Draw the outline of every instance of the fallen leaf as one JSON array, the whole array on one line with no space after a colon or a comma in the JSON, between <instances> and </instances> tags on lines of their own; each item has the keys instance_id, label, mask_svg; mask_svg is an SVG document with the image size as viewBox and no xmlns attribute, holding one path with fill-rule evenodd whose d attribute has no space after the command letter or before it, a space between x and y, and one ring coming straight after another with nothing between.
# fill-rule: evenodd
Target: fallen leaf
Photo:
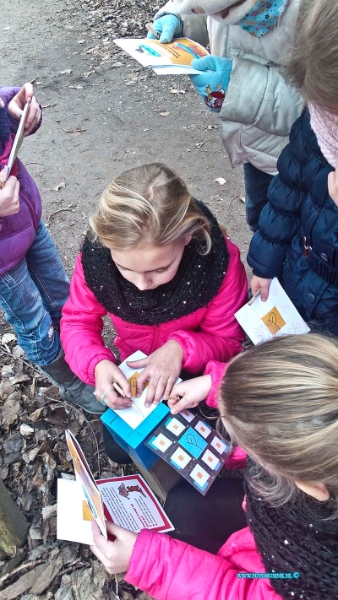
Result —
<instances>
[{"instance_id":1,"label":"fallen leaf","mask_svg":"<svg viewBox=\"0 0 338 600\"><path fill-rule=\"evenodd\" d=\"M59 191L61 189L65 188L66 186L65 182L61 182L61 183L54 187L53 190L54 191Z\"/></svg>"},{"instance_id":2,"label":"fallen leaf","mask_svg":"<svg viewBox=\"0 0 338 600\"><path fill-rule=\"evenodd\" d=\"M7 344L13 341L16 341L17 338L16 337L13 333L6 333L2 336L1 341L2 344Z\"/></svg>"},{"instance_id":3,"label":"fallen leaf","mask_svg":"<svg viewBox=\"0 0 338 600\"><path fill-rule=\"evenodd\" d=\"M32 587L39 578L43 576L43 574L46 569L46 564L41 564L36 567L20 577L16 582L8 587L1 591L1 596L2 600L12 600L16 598Z\"/></svg>"},{"instance_id":4,"label":"fallen leaf","mask_svg":"<svg viewBox=\"0 0 338 600\"><path fill-rule=\"evenodd\" d=\"M79 127L76 127L68 129L64 129L62 130L66 133L76 133L85 132L86 130L86 129Z\"/></svg>"},{"instance_id":5,"label":"fallen leaf","mask_svg":"<svg viewBox=\"0 0 338 600\"><path fill-rule=\"evenodd\" d=\"M24 373L20 373L22 374L19 374L9 378L10 379L10 383L14 385L21 382L30 381L31 377L28 375Z\"/></svg>"},{"instance_id":6,"label":"fallen leaf","mask_svg":"<svg viewBox=\"0 0 338 600\"><path fill-rule=\"evenodd\" d=\"M16 391L10 395L5 402L3 406L2 413L2 425L7 426L12 425L17 419L21 409L20 399L21 395L19 391Z\"/></svg>"},{"instance_id":7,"label":"fallen leaf","mask_svg":"<svg viewBox=\"0 0 338 600\"><path fill-rule=\"evenodd\" d=\"M220 177L221 178L216 178L215 181L217 183L220 185L223 185L228 181L226 180L225 179Z\"/></svg>"},{"instance_id":8,"label":"fallen leaf","mask_svg":"<svg viewBox=\"0 0 338 600\"><path fill-rule=\"evenodd\" d=\"M22 348L18 345L17 345L13 348L12 353L15 358L19 358L23 356L24 356L24 352Z\"/></svg>"},{"instance_id":9,"label":"fallen leaf","mask_svg":"<svg viewBox=\"0 0 338 600\"><path fill-rule=\"evenodd\" d=\"M35 422L39 419L44 409L44 407L42 407L37 409L28 416L29 420Z\"/></svg>"},{"instance_id":10,"label":"fallen leaf","mask_svg":"<svg viewBox=\"0 0 338 600\"><path fill-rule=\"evenodd\" d=\"M28 425L23 423L23 424L20 425L20 433L23 438L31 436L34 433L34 429Z\"/></svg>"}]
</instances>

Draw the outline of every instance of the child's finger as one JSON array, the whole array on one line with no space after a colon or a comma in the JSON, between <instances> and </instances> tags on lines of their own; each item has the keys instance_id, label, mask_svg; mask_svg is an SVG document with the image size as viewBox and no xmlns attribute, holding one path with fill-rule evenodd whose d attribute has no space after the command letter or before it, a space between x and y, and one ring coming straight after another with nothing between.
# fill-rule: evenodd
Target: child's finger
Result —
<instances>
[{"instance_id":1,"label":"child's finger","mask_svg":"<svg viewBox=\"0 0 338 600\"><path fill-rule=\"evenodd\" d=\"M187 395L185 395L175 404L171 410L172 415L173 414L177 414L188 408L191 408L197 404Z\"/></svg>"},{"instance_id":2,"label":"child's finger","mask_svg":"<svg viewBox=\"0 0 338 600\"><path fill-rule=\"evenodd\" d=\"M174 396L172 391L171 394L169 398L168 399L168 407L171 409L179 402L180 398L179 396ZM167 398L168 397L164 397L165 401Z\"/></svg>"},{"instance_id":3,"label":"child's finger","mask_svg":"<svg viewBox=\"0 0 338 600\"><path fill-rule=\"evenodd\" d=\"M113 409L113 410L118 409L122 410L133 405L129 398L124 399L123 397L118 395L112 387L102 393L97 391L94 392L96 399L103 405Z\"/></svg>"},{"instance_id":4,"label":"child's finger","mask_svg":"<svg viewBox=\"0 0 338 600\"><path fill-rule=\"evenodd\" d=\"M143 368L147 365L148 359L148 357L143 358L145 359L141 359L133 361L126 361L126 364L131 368L135 369L139 368Z\"/></svg>"},{"instance_id":5,"label":"child's finger","mask_svg":"<svg viewBox=\"0 0 338 600\"><path fill-rule=\"evenodd\" d=\"M24 84L19 93L20 94L22 94L22 99L23 105L32 100L33 96L33 86L32 84L28 82L29 83Z\"/></svg>"},{"instance_id":6,"label":"child's finger","mask_svg":"<svg viewBox=\"0 0 338 600\"><path fill-rule=\"evenodd\" d=\"M121 371L121 374L116 375L114 378L114 382L117 383L127 398L131 398L132 397L131 390L131 386L129 382ZM120 393L118 392L115 387L116 394Z\"/></svg>"},{"instance_id":7,"label":"child's finger","mask_svg":"<svg viewBox=\"0 0 338 600\"><path fill-rule=\"evenodd\" d=\"M156 395L159 382L159 378L155 378L153 377L149 380L149 384L147 388L147 392L145 401L145 405L146 407L150 407L154 400Z\"/></svg>"},{"instance_id":8,"label":"child's finger","mask_svg":"<svg viewBox=\"0 0 338 600\"><path fill-rule=\"evenodd\" d=\"M330 196L336 205L338 205L338 187L337 174L337 170L329 173L328 178L328 191Z\"/></svg>"},{"instance_id":9,"label":"child's finger","mask_svg":"<svg viewBox=\"0 0 338 600\"><path fill-rule=\"evenodd\" d=\"M0 181L5 182L7 175L8 168L6 164L0 172Z\"/></svg>"},{"instance_id":10,"label":"child's finger","mask_svg":"<svg viewBox=\"0 0 338 600\"><path fill-rule=\"evenodd\" d=\"M260 289L260 296L262 301L264 302L268 299L269 293L269 284L267 283L262 284L261 282Z\"/></svg>"},{"instance_id":11,"label":"child's finger","mask_svg":"<svg viewBox=\"0 0 338 600\"><path fill-rule=\"evenodd\" d=\"M141 396L142 393L144 389L145 384L150 375L150 374L147 368L145 368L138 376L136 380L136 383L137 397ZM149 384L149 387L152 387L152 384Z\"/></svg>"},{"instance_id":12,"label":"child's finger","mask_svg":"<svg viewBox=\"0 0 338 600\"><path fill-rule=\"evenodd\" d=\"M187 390L186 389L188 382L189 381L181 381L181 382L173 386L173 387L170 394L172 396L181 396L183 397Z\"/></svg>"},{"instance_id":13,"label":"child's finger","mask_svg":"<svg viewBox=\"0 0 338 600\"><path fill-rule=\"evenodd\" d=\"M260 283L257 277L255 276L253 276L250 282L250 288L253 295L260 289Z\"/></svg>"},{"instance_id":14,"label":"child's finger","mask_svg":"<svg viewBox=\"0 0 338 600\"><path fill-rule=\"evenodd\" d=\"M27 135L33 131L37 126L39 123L41 116L41 110L38 104L34 98L34 96L32 101L31 101L27 117L25 124L25 134Z\"/></svg>"}]
</instances>

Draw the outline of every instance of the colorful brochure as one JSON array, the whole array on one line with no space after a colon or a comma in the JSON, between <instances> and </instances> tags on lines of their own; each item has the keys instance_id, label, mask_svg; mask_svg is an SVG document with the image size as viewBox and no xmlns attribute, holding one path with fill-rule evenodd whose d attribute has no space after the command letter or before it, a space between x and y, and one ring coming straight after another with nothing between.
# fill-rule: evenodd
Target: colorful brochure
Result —
<instances>
[{"instance_id":1,"label":"colorful brochure","mask_svg":"<svg viewBox=\"0 0 338 600\"><path fill-rule=\"evenodd\" d=\"M91 521L96 521L103 535L107 538L106 521L110 521L137 533L145 528L152 529L159 532L173 531L174 527L167 517L160 504L141 475L137 474L95 481L88 464L78 443L72 433L67 429L66 434L67 444L73 460L76 480L58 478L57 519L57 537L64 540L88 544L93 544Z\"/></svg>"},{"instance_id":2,"label":"colorful brochure","mask_svg":"<svg viewBox=\"0 0 338 600\"><path fill-rule=\"evenodd\" d=\"M122 38L113 40L121 48L145 67L153 68L156 74L166 75L173 74L197 74L201 72L192 68L191 64L194 59L203 57L209 54L207 50L200 44L185 37L174 39L172 43L163 44L158 40L145 38L141 39Z\"/></svg>"}]
</instances>

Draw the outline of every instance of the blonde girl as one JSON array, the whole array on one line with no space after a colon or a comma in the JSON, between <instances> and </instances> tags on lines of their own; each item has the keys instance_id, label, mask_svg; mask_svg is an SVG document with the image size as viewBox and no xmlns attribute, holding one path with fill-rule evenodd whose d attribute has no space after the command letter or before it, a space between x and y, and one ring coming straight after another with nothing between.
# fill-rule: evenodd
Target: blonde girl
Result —
<instances>
[{"instance_id":1,"label":"blonde girl","mask_svg":"<svg viewBox=\"0 0 338 600\"><path fill-rule=\"evenodd\" d=\"M228 365L219 392L220 410L223 422L231 436L248 454L246 469L246 507L248 526L234 533L215 555L163 535L144 530L138 535L111 524L108 531L116 537L114 542L106 541L95 527L93 551L110 572L127 571L125 579L159 600L182 600L186 598L215 600L233 598L241 600L279 600L283 599L332 600L338 596L338 346L336 340L310 334L276 338L237 356ZM229 498L224 494L223 507L220 497L216 505L206 499L206 510L212 514L216 522L233 519L228 508ZM174 392L183 395L189 391L189 382L184 382L174 387ZM198 378L201 387L208 384L209 376ZM195 529L203 528L203 518L195 522ZM175 526L175 515L173 510L172 518Z\"/></svg>"},{"instance_id":2,"label":"blonde girl","mask_svg":"<svg viewBox=\"0 0 338 600\"><path fill-rule=\"evenodd\" d=\"M143 351L149 358L131 363L135 368L146 367L137 380L139 395L148 379L146 404L158 403L164 395L169 395L174 384L182 369L192 374L202 373L209 359L228 360L240 351L243 334L234 317L234 313L245 303L247 295L247 280L237 247L225 237L216 220L205 204L193 198L181 178L161 163L151 163L126 171L113 180L103 194L96 212L90 222L91 228L76 263L69 300L64 308L61 334L67 361L82 380L95 386L97 400L113 408L122 408L131 404L131 386L118 367L116 351L106 347L102 335L102 319L108 312L116 332L115 345L122 361L137 350ZM114 382L118 383L127 398L122 398L113 387Z\"/></svg>"}]
</instances>

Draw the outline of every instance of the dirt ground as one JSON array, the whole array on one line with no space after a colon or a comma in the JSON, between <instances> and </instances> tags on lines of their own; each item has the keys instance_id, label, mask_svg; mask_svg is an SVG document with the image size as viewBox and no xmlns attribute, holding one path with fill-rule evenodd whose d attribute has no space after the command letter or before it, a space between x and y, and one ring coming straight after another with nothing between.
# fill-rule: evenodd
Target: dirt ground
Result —
<instances>
[{"instance_id":1,"label":"dirt ground","mask_svg":"<svg viewBox=\"0 0 338 600\"><path fill-rule=\"evenodd\" d=\"M145 36L144 25L156 11L157 3L131 0L11 0L0 0L1 19L2 60L0 66L1 84L18 85L34 80L36 96L44 107L42 128L36 134L24 142L20 156L38 184L43 200L43 217L54 239L70 277L88 221L104 188L114 176L126 169L146 162L161 161L177 171L188 184L192 194L206 202L226 228L230 237L241 249L244 261L251 235L245 222L243 177L241 168L233 171L219 137L217 117L206 111L186 76L156 76L122 53L113 43L114 37ZM71 466L65 452L63 428L70 427L83 443L96 476L98 476L97 447L100 443L99 422L85 419L75 411L68 412L61 406L55 389L48 390L47 401L36 392L43 383L37 372L16 353L15 340L2 345L3 334L10 331L0 314L0 406L13 396L17 412L8 411L1 422L0 475L30 524L29 544L11 565L0 563L1 598L76 600L117 598L116 593L124 600L147 597L105 575L97 562L77 544L61 545L55 541L55 479L62 472L71 472ZM36 569L51 566L59 568L42 591L27 582L29 578L24 566L29 564ZM9 439L15 438L16 450L24 456L24 461L10 458ZM19 432L21 423L28 423L35 431L22 442ZM101 454L101 471L113 469ZM8 575L17 568L15 576Z\"/></svg>"},{"instance_id":2,"label":"dirt ground","mask_svg":"<svg viewBox=\"0 0 338 600\"><path fill-rule=\"evenodd\" d=\"M70 0L15 0L11 2L0 0L3 7L1 29L2 46L1 83L15 86L35 79L35 92L44 109L43 124L38 133L25 141L21 156L38 184L44 203L43 216L50 229L69 274L71 274L81 239L86 230L88 215L95 209L99 196L109 181L121 171L145 162L162 161L178 172L189 185L191 192L210 206L224 225L233 241L240 246L244 257L250 236L244 217L242 168L232 169L219 137L217 118L205 109L186 76L157 76L120 52L111 41L120 32L106 34L105 30L112 21L97 21L90 28L89 7L100 6L101 2L74 2ZM155 2L108 2L114 16L114 5L123 6L127 15L138 10L135 5L155 5ZM222 186L216 181L219 177L227 180ZM65 186L55 190L63 182Z\"/></svg>"}]
</instances>

